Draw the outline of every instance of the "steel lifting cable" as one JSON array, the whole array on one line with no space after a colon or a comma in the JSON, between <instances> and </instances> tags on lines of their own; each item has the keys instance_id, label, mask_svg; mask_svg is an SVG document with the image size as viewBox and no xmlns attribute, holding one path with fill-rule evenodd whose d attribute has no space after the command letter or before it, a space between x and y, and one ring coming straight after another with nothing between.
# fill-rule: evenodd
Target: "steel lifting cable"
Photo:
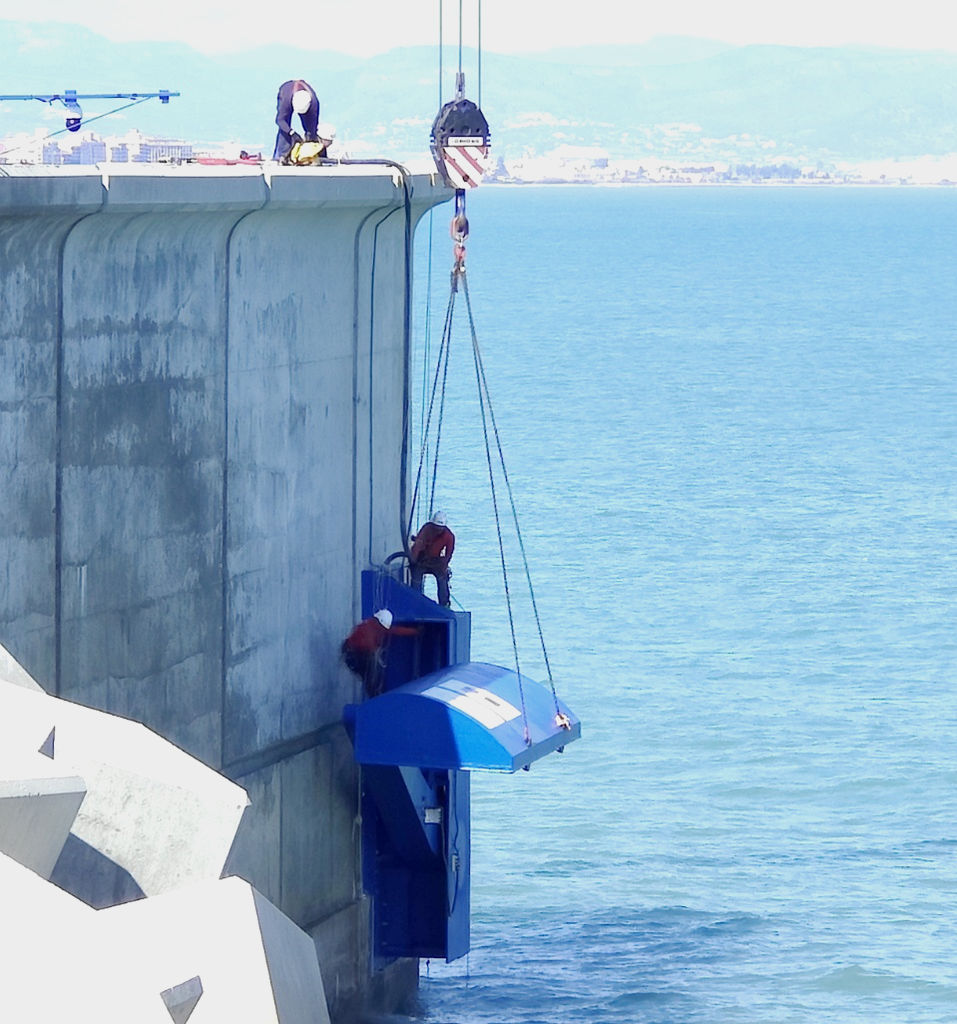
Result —
<instances>
[{"instance_id":1,"label":"steel lifting cable","mask_svg":"<svg viewBox=\"0 0 957 1024\"><path fill-rule=\"evenodd\" d=\"M478 105L481 108L482 92L482 0L478 0L477 7L477 44L476 48L478 89L477 87ZM444 0L438 0L438 69L439 91L439 107L441 108L443 101L442 85L443 65L443 42ZM462 0L459 1L458 21L459 25L457 82L462 80L463 62L463 9Z\"/></svg>"},{"instance_id":2,"label":"steel lifting cable","mask_svg":"<svg viewBox=\"0 0 957 1024\"><path fill-rule=\"evenodd\" d=\"M459 0L459 18L458 61L458 77L461 82L462 76L462 61L463 39L463 0Z\"/></svg>"},{"instance_id":3,"label":"steel lifting cable","mask_svg":"<svg viewBox=\"0 0 957 1024\"><path fill-rule=\"evenodd\" d=\"M435 511L435 495L437 483L439 454L447 388L448 370L450 361L451 343L451 329L454 306L454 296L450 295L446 324L446 335L444 339L444 361L437 422L431 484L429 499L429 515Z\"/></svg>"},{"instance_id":4,"label":"steel lifting cable","mask_svg":"<svg viewBox=\"0 0 957 1024\"><path fill-rule=\"evenodd\" d=\"M492 404L483 362L474 323L468 287L467 275L463 273L461 277L465 295L481 403L481 394L484 393L503 477L510 505L532 607L547 673L549 683L557 716L562 717L549 660L523 538L519 522L515 500L508 474L503 450ZM487 455L489 451L488 432L486 428L485 439ZM483 429L485 429L485 413L483 405ZM498 513L496 508L496 524L498 527ZM509 615L511 624L511 608L509 603ZM506 592L508 597L507 583Z\"/></svg>"},{"instance_id":5,"label":"steel lifting cable","mask_svg":"<svg viewBox=\"0 0 957 1024\"><path fill-rule=\"evenodd\" d=\"M432 331L431 327L434 224L434 208L430 208L428 224L428 247L424 350L422 366L422 391L419 428L421 441L420 460L410 510L409 524L406 536L411 532L423 465L428 458L429 425L436 386L433 382L432 397L427 404L429 369L431 362L431 345ZM442 106L443 49L444 37L443 20L444 0L438 0L438 106ZM429 479L426 473L425 486L429 487ZM426 411L428 407L429 420L426 420ZM445 340L445 327L443 333L443 345ZM446 324L450 314L446 312Z\"/></svg>"},{"instance_id":6,"label":"steel lifting cable","mask_svg":"<svg viewBox=\"0 0 957 1024\"><path fill-rule=\"evenodd\" d=\"M555 688L524 543L500 437L493 409L472 310L467 279L463 261L452 274L452 285L433 380L410 511L407 535L411 534L428 448L429 437L437 399L438 409L430 501L430 510L434 503L450 355L454 308L460 281L465 294L490 488L499 549L508 618L521 705L525 743L530 746L531 740L518 648L511 593L489 432L490 426L499 460L522 558L523 566L558 722L564 724Z\"/></svg>"},{"instance_id":7,"label":"steel lifting cable","mask_svg":"<svg viewBox=\"0 0 957 1024\"><path fill-rule=\"evenodd\" d=\"M406 537L410 535L412 527L415 523L416 511L419 504L419 494L422 483L422 476L428 454L428 449L436 396L439 392L439 378L442 374L442 396L439 404L440 410L444 410L445 403L444 390L448 364L449 331L451 326L451 312L454 298L450 297L445 312L445 323L442 329L442 339L439 345L439 352L435 367L435 374L432 381L432 392L429 398L428 413L419 456L419 467L416 474L416 482L408 512L408 526ZM441 443L441 422L439 422L436 441L436 451L432 474L432 496L435 492L435 471L438 461L438 448ZM445 374L441 373L445 367Z\"/></svg>"},{"instance_id":8,"label":"steel lifting cable","mask_svg":"<svg viewBox=\"0 0 957 1024\"><path fill-rule=\"evenodd\" d=\"M423 355L422 360L422 371L419 430L422 445L426 448L426 458L428 440L425 421L427 405L429 375L432 353L432 319L431 315L432 299L433 236L433 218L434 210L430 209L428 225L429 229L429 238L427 268L427 281Z\"/></svg>"},{"instance_id":9,"label":"steel lifting cable","mask_svg":"<svg viewBox=\"0 0 957 1024\"><path fill-rule=\"evenodd\" d=\"M482 0L478 0L477 11L477 69L478 87L477 91L478 105L481 109L482 101Z\"/></svg>"},{"instance_id":10,"label":"steel lifting cable","mask_svg":"<svg viewBox=\"0 0 957 1024\"><path fill-rule=\"evenodd\" d=\"M487 410L491 415L491 406L481 362L476 330L467 291L467 280L463 271L461 277L466 293L469 322L476 376L477 391L482 423L492 503L497 535L503 579L503 583L521 705L524 739L527 745L531 745L531 735L529 730L526 703L522 681L506 559L497 495L488 428Z\"/></svg>"},{"instance_id":11,"label":"steel lifting cable","mask_svg":"<svg viewBox=\"0 0 957 1024\"><path fill-rule=\"evenodd\" d=\"M454 307L455 296L452 292L447 308L428 407L420 452L419 462L409 512L409 519L405 537L411 535L428 447L429 437L436 399L441 381L440 411L437 424L430 501L434 501L435 481L443 418L451 336L452 315Z\"/></svg>"},{"instance_id":12,"label":"steel lifting cable","mask_svg":"<svg viewBox=\"0 0 957 1024\"><path fill-rule=\"evenodd\" d=\"M447 184L455 188L455 213L451 226L454 261L451 277L451 292L427 420L431 422L443 352L445 356L438 428L432 478L431 502L434 506L442 418L454 303L460 280L465 292L493 509L498 539L507 609L521 703L526 745L531 744L524 690L521 676L517 641L489 433L491 425L514 523L556 713L556 724L570 729L569 717L561 712L555 688L516 507L492 406L472 312L465 267L465 243L468 236L468 222L465 212L466 188L477 185L482 176L489 143L488 127L479 107L464 99L463 48L463 0L459 0L458 72L456 78L455 104L442 105L442 26L443 0L439 0L439 62L440 110L432 129L432 149L437 165ZM422 452L410 512L410 530L419 490L422 467L426 454L428 426L423 437ZM482 0L478 0L478 43L477 47L479 100L481 104L482 70L481 60ZM471 109L470 119L450 122L444 115L456 106ZM456 161L464 154L478 174L465 173ZM467 149L452 156L449 150L455 136L470 136L454 139L457 145ZM449 171L448 160L455 171Z\"/></svg>"}]
</instances>

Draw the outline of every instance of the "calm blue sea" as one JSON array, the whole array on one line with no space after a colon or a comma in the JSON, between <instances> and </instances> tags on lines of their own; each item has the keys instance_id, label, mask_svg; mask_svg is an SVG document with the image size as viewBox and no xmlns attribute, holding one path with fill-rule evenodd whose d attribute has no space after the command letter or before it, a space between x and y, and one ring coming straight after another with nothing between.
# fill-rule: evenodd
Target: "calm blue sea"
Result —
<instances>
[{"instance_id":1,"label":"calm blue sea","mask_svg":"<svg viewBox=\"0 0 957 1024\"><path fill-rule=\"evenodd\" d=\"M473 311L557 687L583 722L583 739L516 776L473 776L473 952L457 964L423 964L421 1019L432 1024L761 1024L827 1022L938 1023L957 1018L957 189L485 187L470 198L469 282ZM458 302L436 494L458 536L452 593L474 616L473 657L513 665L463 300ZM449 209L434 213L432 318L425 323L428 219L417 236L419 366L428 327L434 357L448 295ZM518 563L513 579L523 672L545 677Z\"/></svg>"}]
</instances>

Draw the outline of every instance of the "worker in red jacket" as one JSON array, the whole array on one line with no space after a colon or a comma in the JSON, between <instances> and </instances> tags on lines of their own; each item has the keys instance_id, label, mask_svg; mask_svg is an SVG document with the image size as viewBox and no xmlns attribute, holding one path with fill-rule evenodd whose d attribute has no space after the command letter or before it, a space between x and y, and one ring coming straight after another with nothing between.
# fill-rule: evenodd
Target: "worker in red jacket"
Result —
<instances>
[{"instance_id":1,"label":"worker in red jacket","mask_svg":"<svg viewBox=\"0 0 957 1024\"><path fill-rule=\"evenodd\" d=\"M410 553L411 585L416 589L422 592L424 575L434 575L437 583L438 603L446 608L450 605L449 570L449 563L454 550L455 536L448 527L445 514L439 511L434 514L429 522L423 525L414 538Z\"/></svg>"},{"instance_id":2,"label":"worker in red jacket","mask_svg":"<svg viewBox=\"0 0 957 1024\"><path fill-rule=\"evenodd\" d=\"M343 642L341 649L343 659L350 670L362 679L368 697L378 696L383 690L386 648L391 635L414 636L420 632L418 628L393 625L393 616L390 610L381 609L372 616L360 622Z\"/></svg>"}]
</instances>

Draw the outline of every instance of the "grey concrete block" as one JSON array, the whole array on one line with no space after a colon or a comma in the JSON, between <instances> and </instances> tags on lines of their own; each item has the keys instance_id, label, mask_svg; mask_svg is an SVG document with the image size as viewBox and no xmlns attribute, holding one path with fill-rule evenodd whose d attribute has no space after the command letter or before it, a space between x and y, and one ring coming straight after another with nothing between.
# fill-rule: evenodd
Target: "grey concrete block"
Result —
<instances>
[{"instance_id":1,"label":"grey concrete block","mask_svg":"<svg viewBox=\"0 0 957 1024\"><path fill-rule=\"evenodd\" d=\"M197 1005L203 993L202 981L197 975L186 981L165 990L160 994L174 1024L186 1024Z\"/></svg>"},{"instance_id":2,"label":"grey concrete block","mask_svg":"<svg viewBox=\"0 0 957 1024\"><path fill-rule=\"evenodd\" d=\"M121 941L134 947L143 962L142 973L157 992L166 990L163 978L199 977L204 991L195 1015L212 1024L232 1024L237 1021L254 1021L258 1024L328 1024L329 1019L320 967L313 941L251 886L235 877L192 886L98 913L113 942Z\"/></svg>"},{"instance_id":3,"label":"grey concrete block","mask_svg":"<svg viewBox=\"0 0 957 1024\"><path fill-rule=\"evenodd\" d=\"M102 909L144 898L146 894L128 871L85 841L70 832L50 876L50 881L64 891L77 898L93 909Z\"/></svg>"},{"instance_id":4,"label":"grey concrete block","mask_svg":"<svg viewBox=\"0 0 957 1024\"><path fill-rule=\"evenodd\" d=\"M10 653L6 648L0 645L0 684L16 685L39 692L43 692L39 685Z\"/></svg>"},{"instance_id":5,"label":"grey concrete block","mask_svg":"<svg viewBox=\"0 0 957 1024\"><path fill-rule=\"evenodd\" d=\"M314 944L306 933L292 927L292 922L260 894L252 890L268 970L275 1001L277 1021L281 1024L312 1021L316 1024L329 1024L329 1017L321 970Z\"/></svg>"},{"instance_id":6,"label":"grey concrete block","mask_svg":"<svg viewBox=\"0 0 957 1024\"><path fill-rule=\"evenodd\" d=\"M95 1021L100 1024L169 1024L169 1015L156 989L149 987L138 970L139 950L122 941L110 941L95 911L0 852L0 903L3 907L3 920L0 929L0 961L3 965L3 983L0 987L0 1021Z\"/></svg>"},{"instance_id":7,"label":"grey concrete block","mask_svg":"<svg viewBox=\"0 0 957 1024\"><path fill-rule=\"evenodd\" d=\"M66 774L46 757L37 752L7 750L0 766L0 851L44 878L50 877L87 791L84 782L78 775Z\"/></svg>"},{"instance_id":8,"label":"grey concrete block","mask_svg":"<svg viewBox=\"0 0 957 1024\"><path fill-rule=\"evenodd\" d=\"M87 797L71 828L74 835L129 872L146 894L163 892L187 882L220 875L247 801L243 790L139 724L15 686L0 686L0 739L10 751L20 749L53 766L71 765L86 782ZM56 727L56 759L52 762L34 753Z\"/></svg>"}]
</instances>

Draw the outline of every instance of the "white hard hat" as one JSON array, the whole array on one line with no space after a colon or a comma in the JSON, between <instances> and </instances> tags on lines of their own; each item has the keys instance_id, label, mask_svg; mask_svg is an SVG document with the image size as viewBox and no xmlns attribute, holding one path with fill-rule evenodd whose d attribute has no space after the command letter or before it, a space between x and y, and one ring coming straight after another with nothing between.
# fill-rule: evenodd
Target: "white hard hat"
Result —
<instances>
[{"instance_id":1,"label":"white hard hat","mask_svg":"<svg viewBox=\"0 0 957 1024\"><path fill-rule=\"evenodd\" d=\"M336 130L334 126L328 123L318 123L316 130L316 134L318 138L327 142L330 142L336 138Z\"/></svg>"},{"instance_id":2,"label":"white hard hat","mask_svg":"<svg viewBox=\"0 0 957 1024\"><path fill-rule=\"evenodd\" d=\"M431 522L436 525L443 527L447 525L447 521L446 514L442 511L436 511L432 517Z\"/></svg>"},{"instance_id":3,"label":"white hard hat","mask_svg":"<svg viewBox=\"0 0 957 1024\"><path fill-rule=\"evenodd\" d=\"M382 609L375 613L374 617L376 618L385 629L390 629L393 621L393 616L390 610Z\"/></svg>"},{"instance_id":4,"label":"white hard hat","mask_svg":"<svg viewBox=\"0 0 957 1024\"><path fill-rule=\"evenodd\" d=\"M300 89L295 92L292 97L292 103L293 109L297 114L301 115L309 109L312 103L312 96L308 91Z\"/></svg>"}]
</instances>

